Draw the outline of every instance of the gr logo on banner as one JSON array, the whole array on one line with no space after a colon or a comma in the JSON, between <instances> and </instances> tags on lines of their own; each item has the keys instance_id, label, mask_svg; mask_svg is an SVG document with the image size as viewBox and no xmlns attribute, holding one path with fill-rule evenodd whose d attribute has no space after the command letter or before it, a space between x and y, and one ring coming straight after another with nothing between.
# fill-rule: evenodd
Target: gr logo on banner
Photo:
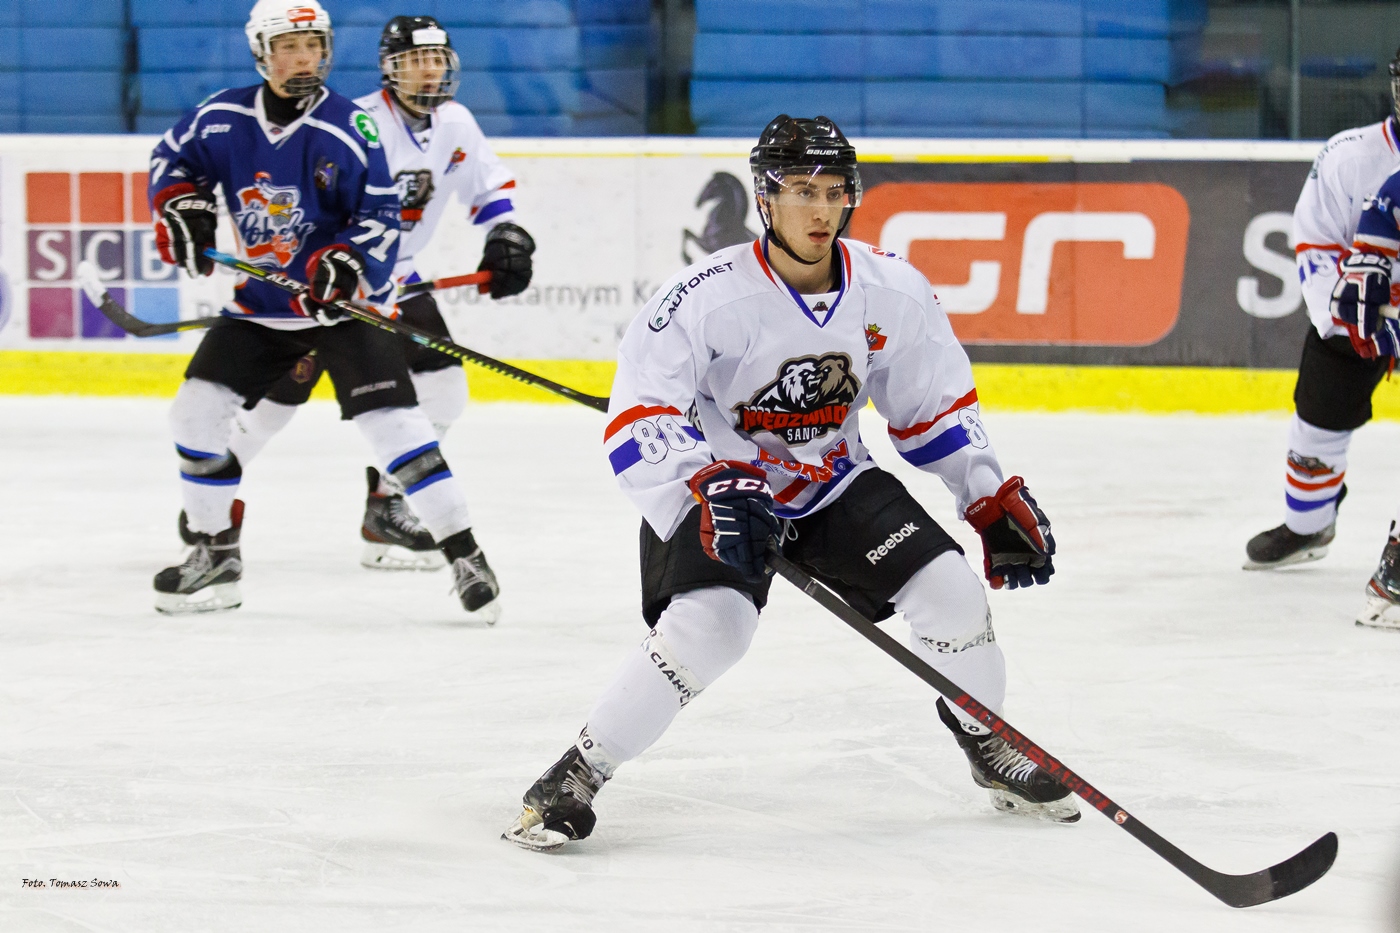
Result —
<instances>
[{"instance_id":1,"label":"gr logo on banner","mask_svg":"<svg viewBox=\"0 0 1400 933\"><path fill-rule=\"evenodd\" d=\"M871 188L852 221L852 235L907 258L929 278L960 340L968 343L1133 346L1151 345L1171 331L1179 313L1190 213L1184 198L1170 186L1153 183L888 183Z\"/></svg>"}]
</instances>

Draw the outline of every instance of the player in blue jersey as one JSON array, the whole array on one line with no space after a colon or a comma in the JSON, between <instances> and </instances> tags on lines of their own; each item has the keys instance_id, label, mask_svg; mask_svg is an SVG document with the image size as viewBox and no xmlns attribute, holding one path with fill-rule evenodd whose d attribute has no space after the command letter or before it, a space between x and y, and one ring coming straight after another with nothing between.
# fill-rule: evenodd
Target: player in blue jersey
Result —
<instances>
[{"instance_id":1,"label":"player in blue jersey","mask_svg":"<svg viewBox=\"0 0 1400 933\"><path fill-rule=\"evenodd\" d=\"M1374 385L1379 380L1381 371L1391 372L1400 356L1400 326L1396 305L1400 303L1400 283L1395 282L1395 268L1400 249L1400 170L1396 170L1381 183L1378 189L1364 199L1350 251L1338 262L1338 277L1332 293L1330 310L1334 326L1344 331L1358 357L1378 364ZM1367 586L1367 603L1355 621L1360 625L1400 630L1400 512L1396 513L1378 566ZM1391 69L1400 91L1400 54Z\"/></svg>"},{"instance_id":2,"label":"player in blue jersey","mask_svg":"<svg viewBox=\"0 0 1400 933\"><path fill-rule=\"evenodd\" d=\"M416 262L448 213L453 196L486 238L479 268L492 273L490 285L480 288L498 300L522 293L532 281L534 240L518 223L511 197L517 182L493 151L471 112L453 99L459 83L460 61L448 34L432 16L394 16L383 29L379 49L382 89L354 101L375 119L390 172L399 191L402 220L394 282L407 285L421 281ZM444 564L433 535L417 520L394 479L372 466L366 470L368 489L361 529L363 566L383 570L436 570ZM252 410L240 410L229 444L245 469L277 432L290 423L298 407L308 400L323 371L319 356L310 354L300 359ZM460 360L404 340L403 348L419 404L432 422L440 442L466 407L468 392ZM439 337L453 338L431 292L402 297L398 303L400 321Z\"/></svg>"},{"instance_id":3,"label":"player in blue jersey","mask_svg":"<svg viewBox=\"0 0 1400 933\"><path fill-rule=\"evenodd\" d=\"M352 298L394 314L392 274L400 235L400 204L372 116L324 86L332 55L331 19L315 0L260 0L250 14L246 32L263 84L218 92L177 122L153 151L149 191L162 258L196 277L214 271L203 250L214 245L217 216L216 188L221 189L237 235L239 253L250 262L309 284L309 294L289 301L285 292L255 280L244 280L194 354L171 411L192 551L182 564L162 570L155 578L158 611L177 613L233 608L240 604L240 462L227 446L237 409L252 408L298 359L314 349L333 381L343 418L356 422L382 468L396 478L453 567L457 592L466 610L494 623L499 587L473 537L464 495L441 454L432 424L419 408L399 337L346 317L331 303Z\"/></svg>"}]
</instances>

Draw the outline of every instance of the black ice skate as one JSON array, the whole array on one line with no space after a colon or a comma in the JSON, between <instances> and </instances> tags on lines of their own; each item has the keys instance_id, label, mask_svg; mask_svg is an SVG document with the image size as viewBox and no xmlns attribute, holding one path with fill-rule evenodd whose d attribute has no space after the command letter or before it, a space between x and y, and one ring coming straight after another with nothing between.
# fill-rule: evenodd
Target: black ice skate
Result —
<instances>
[{"instance_id":1,"label":"black ice skate","mask_svg":"<svg viewBox=\"0 0 1400 933\"><path fill-rule=\"evenodd\" d=\"M503 834L502 838L528 849L543 851L556 849L571 841L582 840L590 835L597 821L591 804L598 791L608 778L593 768L584 758L576 745L572 745L560 760L541 776L524 796L522 813Z\"/></svg>"},{"instance_id":2,"label":"black ice skate","mask_svg":"<svg viewBox=\"0 0 1400 933\"><path fill-rule=\"evenodd\" d=\"M1059 822L1076 822L1081 817L1075 800L1068 789L1003 740L989 732L979 735L969 734L941 697L936 701L940 718L955 736L970 763L974 781L980 786L988 789L994 809L1043 820Z\"/></svg>"},{"instance_id":3,"label":"black ice skate","mask_svg":"<svg viewBox=\"0 0 1400 933\"><path fill-rule=\"evenodd\" d=\"M367 467L368 494L361 532L364 543L360 564L370 569L436 571L447 563L431 534L420 524L400 492L381 493L381 474L373 467Z\"/></svg>"},{"instance_id":4,"label":"black ice skate","mask_svg":"<svg viewBox=\"0 0 1400 933\"><path fill-rule=\"evenodd\" d=\"M1366 589L1368 603L1356 620L1357 625L1400 631L1400 540L1397 536L1397 524L1392 521L1389 536L1378 566Z\"/></svg>"},{"instance_id":5,"label":"black ice skate","mask_svg":"<svg viewBox=\"0 0 1400 933\"><path fill-rule=\"evenodd\" d=\"M235 608L241 605L241 594L238 585L242 569L239 539L245 503L236 498L231 509L232 526L216 536L190 531L181 512L180 535L192 547L183 564L162 570L154 578L157 611L168 614L209 612Z\"/></svg>"},{"instance_id":6,"label":"black ice skate","mask_svg":"<svg viewBox=\"0 0 1400 933\"><path fill-rule=\"evenodd\" d=\"M451 565L454 577L453 592L460 598L464 608L474 617L493 626L500 618L499 584L481 549L476 543L470 528L449 537L442 543L442 551Z\"/></svg>"},{"instance_id":7,"label":"black ice skate","mask_svg":"<svg viewBox=\"0 0 1400 933\"><path fill-rule=\"evenodd\" d=\"M1312 534L1302 535L1295 533L1283 524L1254 536L1247 544L1247 560L1242 569L1251 570L1270 569L1319 560L1327 554L1329 545L1335 537L1335 517L1333 522L1321 531ZM1342 484L1336 500L1336 508L1340 506L1347 493L1346 485Z\"/></svg>"}]
</instances>

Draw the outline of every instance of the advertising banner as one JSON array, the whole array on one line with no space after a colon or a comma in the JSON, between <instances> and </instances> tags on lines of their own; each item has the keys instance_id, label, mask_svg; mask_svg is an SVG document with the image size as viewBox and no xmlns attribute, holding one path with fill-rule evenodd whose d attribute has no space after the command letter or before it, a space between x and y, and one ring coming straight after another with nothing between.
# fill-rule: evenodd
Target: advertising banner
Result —
<instances>
[{"instance_id":1,"label":"advertising banner","mask_svg":"<svg viewBox=\"0 0 1400 933\"><path fill-rule=\"evenodd\" d=\"M849 233L905 257L929 277L975 361L1285 368L1294 366L1306 324L1289 242L1291 213L1317 143L1067 142L858 140L866 194ZM488 354L515 359L609 360L626 325L666 278L714 250L759 235L747 165L748 140L536 140L504 139L496 147L519 181L513 195L519 220L538 240L534 282L524 294L498 302L465 288L438 297L456 339ZM196 282L159 261L147 214L145 180L152 137L0 137L0 349L184 353L196 345L200 331L144 341L125 336L102 317L74 284L74 268L84 258L96 264L117 301L148 321L215 315L231 294L234 278L223 270ZM452 211L419 263L424 278L474 271L483 239L462 209ZM220 248L236 247L231 223L220 229Z\"/></svg>"}]
</instances>

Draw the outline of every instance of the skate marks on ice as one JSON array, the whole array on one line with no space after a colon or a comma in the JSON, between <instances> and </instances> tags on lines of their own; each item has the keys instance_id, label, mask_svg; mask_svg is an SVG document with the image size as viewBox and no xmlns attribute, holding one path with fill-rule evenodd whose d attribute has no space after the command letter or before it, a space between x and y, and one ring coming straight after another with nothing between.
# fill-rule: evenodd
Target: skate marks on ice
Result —
<instances>
[{"instance_id":1,"label":"skate marks on ice","mask_svg":"<svg viewBox=\"0 0 1400 933\"><path fill-rule=\"evenodd\" d=\"M27 481L9 505L0 542L0 855L0 928L23 930L463 929L669 929L974 929L1035 923L1040 929L1371 930L1385 911L1400 810L1386 776L1399 769L1400 640L1351 625L1384 538L1400 432L1384 423L1358 433L1338 537L1325 561L1273 575L1240 572L1244 541L1280 513L1282 420L988 415L992 439L1009 470L1024 474L1053 521L1060 548L1052 586L989 596L1011 677L1007 716L1208 864L1235 872L1257 868L1260 855L1333 827L1344 837L1339 863L1322 882L1288 900L1240 914L1212 902L1100 819L1061 827L994 814L919 684L791 588L777 585L750 654L686 711L660 745L623 769L598 797L599 828L586 843L545 858L498 841L524 790L570 738L627 646L644 634L636 604L636 515L618 493L599 449L597 415L574 407L472 406L444 444L500 580L508 614L494 630L465 626L440 574L379 574L358 567L365 449L331 405L309 405L247 472L243 608L206 617L162 620L150 607L150 575L178 555L176 474L161 401L0 398L0 468ZM956 522L942 485L876 451L977 560L977 539ZM21 891L19 877L118 877L115 893ZM540 452L540 437L572 451L568 471ZM877 421L862 432L873 446L884 437Z\"/></svg>"}]
</instances>

